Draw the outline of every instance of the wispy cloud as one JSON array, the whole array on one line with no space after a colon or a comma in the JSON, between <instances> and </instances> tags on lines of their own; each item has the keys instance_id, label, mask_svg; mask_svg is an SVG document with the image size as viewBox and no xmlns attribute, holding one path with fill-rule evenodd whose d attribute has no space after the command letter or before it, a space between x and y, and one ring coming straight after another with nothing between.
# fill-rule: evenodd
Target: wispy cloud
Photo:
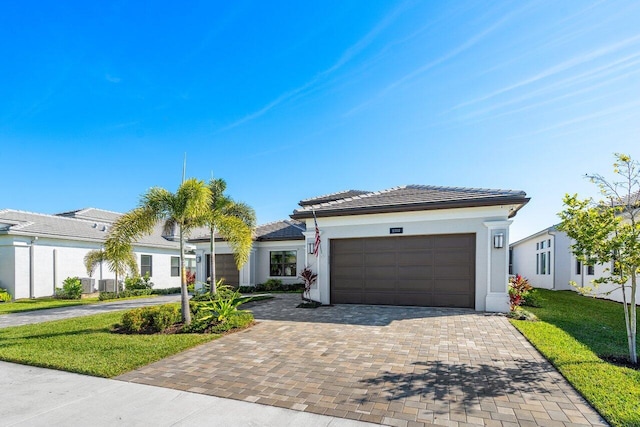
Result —
<instances>
[{"instance_id":1,"label":"wispy cloud","mask_svg":"<svg viewBox=\"0 0 640 427\"><path fill-rule=\"evenodd\" d=\"M315 85L337 71L350 61L372 43L380 33L384 30L400 15L416 2L412 1L405 2L385 16L376 26L363 37L343 52L343 53L332 66L318 73L310 80L304 84L282 94L261 108L222 128L220 131L224 131L228 130L255 119L265 114L280 104L293 98Z\"/></svg>"},{"instance_id":2,"label":"wispy cloud","mask_svg":"<svg viewBox=\"0 0 640 427\"><path fill-rule=\"evenodd\" d=\"M391 92L399 86L415 78L429 70L461 54L481 41L525 9L525 7L506 15L488 27L476 34L454 49L439 57L426 63L418 68L405 75L387 86L373 97L346 112L343 116L348 117L360 111L384 96Z\"/></svg>"},{"instance_id":3,"label":"wispy cloud","mask_svg":"<svg viewBox=\"0 0 640 427\"><path fill-rule=\"evenodd\" d=\"M120 78L112 75L108 73L105 76L105 78L108 82L116 84L121 82L123 80Z\"/></svg>"},{"instance_id":4,"label":"wispy cloud","mask_svg":"<svg viewBox=\"0 0 640 427\"><path fill-rule=\"evenodd\" d=\"M546 69L538 73L533 76L494 91L482 96L459 104L453 107L450 111L455 110L489 100L503 94L514 90L537 82L593 60L615 52L640 42L640 34L626 39L595 50L569 59Z\"/></svg>"}]
</instances>

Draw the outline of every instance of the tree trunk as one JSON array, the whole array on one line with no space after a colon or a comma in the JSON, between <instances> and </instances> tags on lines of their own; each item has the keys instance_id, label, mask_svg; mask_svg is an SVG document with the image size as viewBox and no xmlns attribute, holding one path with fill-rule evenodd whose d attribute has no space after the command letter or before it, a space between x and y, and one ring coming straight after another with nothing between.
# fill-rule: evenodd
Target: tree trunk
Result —
<instances>
[{"instance_id":1,"label":"tree trunk","mask_svg":"<svg viewBox=\"0 0 640 427\"><path fill-rule=\"evenodd\" d=\"M183 229L180 225L179 237L180 241L180 254L181 288L181 304L182 320L185 326L191 324L191 315L190 311L188 293L187 284L185 278L184 255L184 240Z\"/></svg>"},{"instance_id":2,"label":"tree trunk","mask_svg":"<svg viewBox=\"0 0 640 427\"><path fill-rule=\"evenodd\" d=\"M210 241L210 292L213 296L217 292L216 285L215 261L215 228L210 226L210 232L211 236Z\"/></svg>"}]
</instances>

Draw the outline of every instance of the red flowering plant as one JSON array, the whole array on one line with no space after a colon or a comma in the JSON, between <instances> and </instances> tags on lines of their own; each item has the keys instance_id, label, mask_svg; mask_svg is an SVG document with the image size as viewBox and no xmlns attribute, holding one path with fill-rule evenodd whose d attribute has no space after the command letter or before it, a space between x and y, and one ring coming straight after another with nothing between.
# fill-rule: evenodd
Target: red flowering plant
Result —
<instances>
[{"instance_id":1,"label":"red flowering plant","mask_svg":"<svg viewBox=\"0 0 640 427\"><path fill-rule=\"evenodd\" d=\"M522 304L529 293L533 288L529 283L528 280L520 275L515 275L517 276L509 278L509 289L508 291L510 299L510 310L514 311Z\"/></svg>"}]
</instances>

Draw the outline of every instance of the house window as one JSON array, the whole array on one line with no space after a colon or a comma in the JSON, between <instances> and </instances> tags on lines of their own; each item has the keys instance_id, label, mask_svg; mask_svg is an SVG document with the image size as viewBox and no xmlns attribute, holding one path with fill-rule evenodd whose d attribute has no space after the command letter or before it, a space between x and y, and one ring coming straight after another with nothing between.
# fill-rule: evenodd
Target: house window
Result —
<instances>
[{"instance_id":1,"label":"house window","mask_svg":"<svg viewBox=\"0 0 640 427\"><path fill-rule=\"evenodd\" d=\"M152 275L152 256L150 255L141 255L141 261L140 265L141 271L141 276L144 276L148 274L150 278Z\"/></svg>"},{"instance_id":2,"label":"house window","mask_svg":"<svg viewBox=\"0 0 640 427\"><path fill-rule=\"evenodd\" d=\"M550 248L551 246L551 239L548 239L547 247Z\"/></svg>"},{"instance_id":3,"label":"house window","mask_svg":"<svg viewBox=\"0 0 640 427\"><path fill-rule=\"evenodd\" d=\"M540 274L539 271L539 259L540 255L538 254L536 254L536 274Z\"/></svg>"},{"instance_id":4,"label":"house window","mask_svg":"<svg viewBox=\"0 0 640 427\"><path fill-rule=\"evenodd\" d=\"M536 245L536 250L539 250L540 249L539 245L540 246L539 242L537 242Z\"/></svg>"},{"instance_id":5,"label":"house window","mask_svg":"<svg viewBox=\"0 0 640 427\"><path fill-rule=\"evenodd\" d=\"M578 260L576 260L576 273L577 275L581 275L582 273L582 263Z\"/></svg>"},{"instance_id":6,"label":"house window","mask_svg":"<svg viewBox=\"0 0 640 427\"><path fill-rule=\"evenodd\" d=\"M546 255L548 255L544 252L543 251L540 255L540 274L544 275L547 274L547 259Z\"/></svg>"},{"instance_id":7,"label":"house window","mask_svg":"<svg viewBox=\"0 0 640 427\"><path fill-rule=\"evenodd\" d=\"M593 275L595 274L594 270L594 266L592 265L588 265L587 268L587 275Z\"/></svg>"},{"instance_id":8,"label":"house window","mask_svg":"<svg viewBox=\"0 0 640 427\"><path fill-rule=\"evenodd\" d=\"M509 263L508 270L510 275L513 274L513 250L511 247L509 250Z\"/></svg>"},{"instance_id":9,"label":"house window","mask_svg":"<svg viewBox=\"0 0 640 427\"><path fill-rule=\"evenodd\" d=\"M549 250L547 253L547 274L551 274L551 253Z\"/></svg>"},{"instance_id":10,"label":"house window","mask_svg":"<svg viewBox=\"0 0 640 427\"><path fill-rule=\"evenodd\" d=\"M180 258L178 257L171 257L171 277L176 277L180 276Z\"/></svg>"},{"instance_id":11,"label":"house window","mask_svg":"<svg viewBox=\"0 0 640 427\"><path fill-rule=\"evenodd\" d=\"M281 277L295 277L297 274L297 251L270 251L270 276Z\"/></svg>"},{"instance_id":12,"label":"house window","mask_svg":"<svg viewBox=\"0 0 640 427\"><path fill-rule=\"evenodd\" d=\"M540 244L540 249L544 249L545 247L545 241L542 241Z\"/></svg>"}]
</instances>

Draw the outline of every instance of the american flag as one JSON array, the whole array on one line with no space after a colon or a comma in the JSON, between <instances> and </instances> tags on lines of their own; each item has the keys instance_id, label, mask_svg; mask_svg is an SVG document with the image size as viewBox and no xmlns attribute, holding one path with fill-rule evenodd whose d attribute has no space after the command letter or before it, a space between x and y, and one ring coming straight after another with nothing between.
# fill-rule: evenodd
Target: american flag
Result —
<instances>
[{"instance_id":1,"label":"american flag","mask_svg":"<svg viewBox=\"0 0 640 427\"><path fill-rule=\"evenodd\" d=\"M313 212L315 227L315 238L313 250L313 254L317 257L318 257L320 250L321 239L320 238L320 232L319 230L316 215L314 210Z\"/></svg>"}]
</instances>

